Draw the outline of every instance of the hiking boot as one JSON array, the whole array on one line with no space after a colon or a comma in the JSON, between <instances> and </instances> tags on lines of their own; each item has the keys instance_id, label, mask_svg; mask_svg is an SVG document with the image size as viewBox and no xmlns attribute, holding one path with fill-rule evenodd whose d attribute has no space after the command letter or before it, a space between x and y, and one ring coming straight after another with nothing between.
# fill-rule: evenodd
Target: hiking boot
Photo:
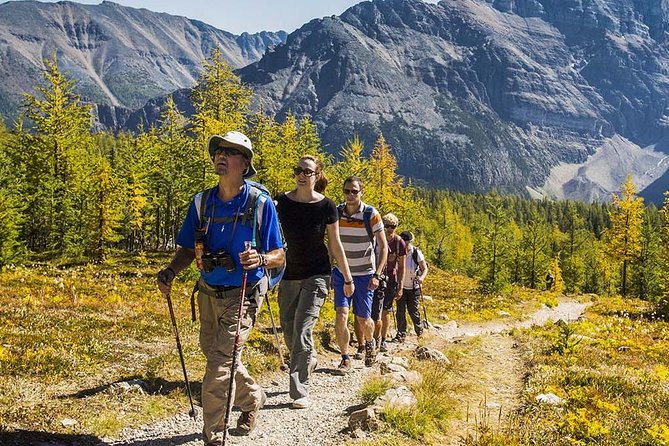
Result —
<instances>
[{"instance_id":1,"label":"hiking boot","mask_svg":"<svg viewBox=\"0 0 669 446\"><path fill-rule=\"evenodd\" d=\"M302 397L304 398L300 398L293 401L292 406L293 409L303 409L307 408L311 406L311 400L307 397Z\"/></svg>"},{"instance_id":2,"label":"hiking boot","mask_svg":"<svg viewBox=\"0 0 669 446\"><path fill-rule=\"evenodd\" d=\"M371 342L370 342L365 345L365 366L367 367L371 367L374 363L376 359L376 350Z\"/></svg>"},{"instance_id":3,"label":"hiking boot","mask_svg":"<svg viewBox=\"0 0 669 446\"><path fill-rule=\"evenodd\" d=\"M379 352L386 352L388 351L388 347L386 341L384 340L382 340L380 344Z\"/></svg>"},{"instance_id":4,"label":"hiking boot","mask_svg":"<svg viewBox=\"0 0 669 446\"><path fill-rule=\"evenodd\" d=\"M361 346L358 347L356 352L353 357L358 360L363 359L365 352L365 347L361 345Z\"/></svg>"},{"instance_id":5,"label":"hiking boot","mask_svg":"<svg viewBox=\"0 0 669 446\"><path fill-rule=\"evenodd\" d=\"M402 343L405 341L406 335L406 334L398 332L396 336L391 340L391 342L396 343Z\"/></svg>"},{"instance_id":6,"label":"hiking boot","mask_svg":"<svg viewBox=\"0 0 669 446\"><path fill-rule=\"evenodd\" d=\"M342 359L337 369L335 369L334 374L338 375L343 376L347 374L351 371L351 362L350 358L345 358L347 359Z\"/></svg>"},{"instance_id":7,"label":"hiking boot","mask_svg":"<svg viewBox=\"0 0 669 446\"><path fill-rule=\"evenodd\" d=\"M240 416L237 421L237 429L241 435L247 435L251 433L255 427L258 413L265 403L267 398L265 392L261 390L261 397L260 404L253 410L245 412L246 411L242 411Z\"/></svg>"}]
</instances>

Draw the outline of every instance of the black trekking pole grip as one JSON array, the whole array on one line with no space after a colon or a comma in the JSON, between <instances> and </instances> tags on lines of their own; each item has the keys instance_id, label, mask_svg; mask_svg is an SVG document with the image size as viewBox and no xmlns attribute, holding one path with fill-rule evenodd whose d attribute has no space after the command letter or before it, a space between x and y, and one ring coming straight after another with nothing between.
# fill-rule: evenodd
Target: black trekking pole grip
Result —
<instances>
[{"instance_id":1,"label":"black trekking pole grip","mask_svg":"<svg viewBox=\"0 0 669 446\"><path fill-rule=\"evenodd\" d=\"M239 344L241 327L241 322L246 290L248 273L247 270L243 270L243 275L239 301L237 315L237 321L232 356L227 397L222 445L225 446L228 435L228 428L232 407L232 395L236 370L236 365L238 354L240 348Z\"/></svg>"},{"instance_id":2,"label":"black trekking pole grip","mask_svg":"<svg viewBox=\"0 0 669 446\"><path fill-rule=\"evenodd\" d=\"M177 348L179 355L189 400L191 409L189 414L192 418L196 418L196 413L193 402L191 390L188 378L181 344L177 326L176 320L170 295L170 293L167 293L166 296L174 334L175 336Z\"/></svg>"}]
</instances>

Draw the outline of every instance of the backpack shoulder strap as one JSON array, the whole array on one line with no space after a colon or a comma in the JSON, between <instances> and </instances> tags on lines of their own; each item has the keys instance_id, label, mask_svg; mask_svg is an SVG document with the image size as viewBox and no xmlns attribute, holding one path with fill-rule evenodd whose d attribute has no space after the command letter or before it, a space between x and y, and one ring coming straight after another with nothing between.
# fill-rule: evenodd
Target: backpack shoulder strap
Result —
<instances>
[{"instance_id":1,"label":"backpack shoulder strap","mask_svg":"<svg viewBox=\"0 0 669 446\"><path fill-rule=\"evenodd\" d=\"M345 206L345 203L343 203L338 205L337 206L338 216L340 219L343 215Z\"/></svg>"},{"instance_id":2,"label":"backpack shoulder strap","mask_svg":"<svg viewBox=\"0 0 669 446\"><path fill-rule=\"evenodd\" d=\"M255 216L258 199L263 193L261 190L253 185L249 184L249 190L248 197L246 201L246 205L244 209L242 220L242 224L247 224L248 219L251 218L255 219ZM261 217L258 221L262 221Z\"/></svg>"},{"instance_id":3,"label":"backpack shoulder strap","mask_svg":"<svg viewBox=\"0 0 669 446\"><path fill-rule=\"evenodd\" d=\"M373 243L374 239L374 234L372 230L371 223L371 218L374 210L372 206L366 205L365 206L363 210L363 220L368 236Z\"/></svg>"},{"instance_id":4,"label":"backpack shoulder strap","mask_svg":"<svg viewBox=\"0 0 669 446\"><path fill-rule=\"evenodd\" d=\"M414 247L412 254L412 258L417 268L419 267L418 254L418 248L416 247Z\"/></svg>"},{"instance_id":5,"label":"backpack shoulder strap","mask_svg":"<svg viewBox=\"0 0 669 446\"><path fill-rule=\"evenodd\" d=\"M204 219L207 203L212 193L214 193L218 186L212 187L214 188L207 189L197 194L194 198L194 202L199 223L200 223L199 229L204 230L208 223Z\"/></svg>"}]
</instances>

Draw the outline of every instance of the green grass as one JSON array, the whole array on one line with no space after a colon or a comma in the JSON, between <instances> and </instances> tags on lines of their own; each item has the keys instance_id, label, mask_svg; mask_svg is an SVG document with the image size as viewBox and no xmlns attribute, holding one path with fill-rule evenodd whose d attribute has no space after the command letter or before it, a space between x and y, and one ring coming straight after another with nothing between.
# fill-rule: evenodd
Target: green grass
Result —
<instances>
[{"instance_id":1,"label":"green grass","mask_svg":"<svg viewBox=\"0 0 669 446\"><path fill-rule=\"evenodd\" d=\"M619 445L624 444L655 445L668 444L669 396L669 324L655 317L651 306L647 302L631 299L610 298L598 299L588 311L586 320L570 324L570 330L581 340L578 345L562 349L555 346L564 346L564 326L558 324L524 331L519 338L534 351L526 388L525 403L517 421L520 426L520 444L566 445L571 444ZM540 406L534 399L537 394L551 392L567 400L563 407Z\"/></svg>"},{"instance_id":2,"label":"green grass","mask_svg":"<svg viewBox=\"0 0 669 446\"><path fill-rule=\"evenodd\" d=\"M364 405L370 405L380 396L392 387L391 381L381 376L373 376L364 382L358 392L358 394Z\"/></svg>"}]
</instances>

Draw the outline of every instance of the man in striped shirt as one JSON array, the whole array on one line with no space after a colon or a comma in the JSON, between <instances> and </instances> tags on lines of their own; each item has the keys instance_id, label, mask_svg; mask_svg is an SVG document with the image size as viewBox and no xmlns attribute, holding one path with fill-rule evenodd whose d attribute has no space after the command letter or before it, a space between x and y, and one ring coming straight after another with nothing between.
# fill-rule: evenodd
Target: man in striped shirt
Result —
<instances>
[{"instance_id":1,"label":"man in striped shirt","mask_svg":"<svg viewBox=\"0 0 669 446\"><path fill-rule=\"evenodd\" d=\"M355 287L355 293L350 297L346 297L343 290L345 282L342 274L336 266L333 270L332 285L335 295L336 322L335 327L336 336L342 359L337 371L341 376L351 371L351 362L348 352L350 333L347 325L349 306L353 301L354 324L358 338L365 346L365 365L370 366L375 362L376 348L373 343L374 322L371 318L373 292L379 285L379 279L387 259L388 248L381 217L377 210L361 201L364 185L359 177L350 177L345 180L343 188L345 203L339 206L339 232ZM378 259L373 245L378 245Z\"/></svg>"}]
</instances>

